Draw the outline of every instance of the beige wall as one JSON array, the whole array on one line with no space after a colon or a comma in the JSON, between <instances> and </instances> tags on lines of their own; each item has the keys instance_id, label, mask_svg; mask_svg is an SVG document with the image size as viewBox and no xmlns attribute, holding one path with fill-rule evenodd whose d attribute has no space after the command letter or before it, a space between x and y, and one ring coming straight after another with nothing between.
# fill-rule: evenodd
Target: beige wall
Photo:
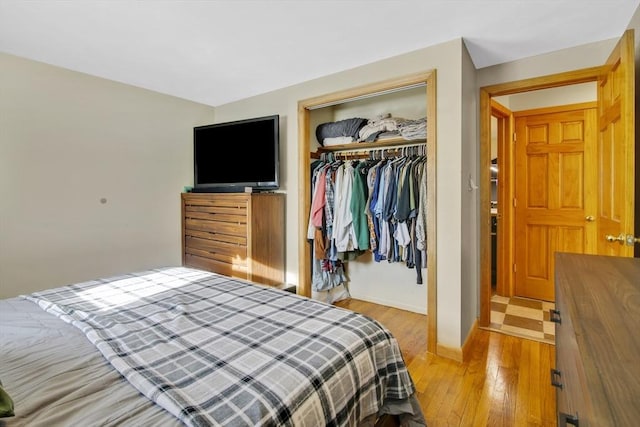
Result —
<instances>
[{"instance_id":1,"label":"beige wall","mask_svg":"<svg viewBox=\"0 0 640 427\"><path fill-rule=\"evenodd\" d=\"M213 121L214 109L203 105L0 53L0 298L118 273L180 263L180 211L179 196L183 186L192 184L192 129L194 125Z\"/></svg>"},{"instance_id":2,"label":"beige wall","mask_svg":"<svg viewBox=\"0 0 640 427\"><path fill-rule=\"evenodd\" d=\"M479 146L476 131L479 109L479 93L475 80L476 71L466 47L462 51L463 76L462 81L462 119L461 123L462 137L462 179L460 191L462 201L461 210L461 217L462 239L460 248L462 260L460 299L460 345L464 342L478 315L480 273L479 212L479 200L480 196L478 180L479 172Z\"/></svg>"},{"instance_id":3,"label":"beige wall","mask_svg":"<svg viewBox=\"0 0 640 427\"><path fill-rule=\"evenodd\" d=\"M527 92L516 94L496 97L493 99L513 112L547 107L597 101L597 82L589 82L580 84L573 85Z\"/></svg>"},{"instance_id":4,"label":"beige wall","mask_svg":"<svg viewBox=\"0 0 640 427\"><path fill-rule=\"evenodd\" d=\"M479 87L536 77L596 66L602 65L615 45L617 38L561 50L520 60L485 68L478 70L477 81Z\"/></svg>"}]
</instances>

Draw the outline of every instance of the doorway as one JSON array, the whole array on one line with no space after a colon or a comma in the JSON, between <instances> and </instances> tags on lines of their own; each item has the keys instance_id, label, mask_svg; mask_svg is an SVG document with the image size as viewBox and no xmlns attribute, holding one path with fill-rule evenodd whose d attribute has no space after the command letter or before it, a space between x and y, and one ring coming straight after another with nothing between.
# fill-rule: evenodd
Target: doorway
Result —
<instances>
[{"instance_id":1,"label":"doorway","mask_svg":"<svg viewBox=\"0 0 640 427\"><path fill-rule=\"evenodd\" d=\"M624 248L625 240L618 236L633 234L634 214L634 176L633 165L635 161L633 104L635 91L634 84L633 31L629 30L623 35L606 62L602 66L480 88L480 183L480 232L481 250L480 255L481 269L479 326L489 326L491 307L491 257L490 236L491 226L490 193L491 137L492 101L497 97L591 82L597 82L597 124L598 144L596 164L596 188L591 189L598 195L597 212L595 218L597 240L596 253L631 257L634 248Z\"/></svg>"},{"instance_id":2,"label":"doorway","mask_svg":"<svg viewBox=\"0 0 640 427\"><path fill-rule=\"evenodd\" d=\"M594 224L583 221L585 217L594 215L595 193L585 190L595 188L594 163L597 85L592 82L498 97L491 100L491 277L492 295L507 297L516 296L553 302L553 253L557 251L594 253Z\"/></svg>"}]
</instances>

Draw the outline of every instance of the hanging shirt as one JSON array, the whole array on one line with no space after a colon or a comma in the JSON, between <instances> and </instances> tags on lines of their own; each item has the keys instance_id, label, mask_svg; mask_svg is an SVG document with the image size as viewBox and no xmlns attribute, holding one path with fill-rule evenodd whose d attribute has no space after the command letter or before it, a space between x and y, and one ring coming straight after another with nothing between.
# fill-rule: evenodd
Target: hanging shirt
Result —
<instances>
[{"instance_id":1,"label":"hanging shirt","mask_svg":"<svg viewBox=\"0 0 640 427\"><path fill-rule=\"evenodd\" d=\"M315 200L318 195L317 191L318 189L317 181L320 170L325 166L325 163L320 163L312 170L312 207ZM313 240L315 236L315 228L316 228L313 224L313 208L311 208L309 214L308 226L307 231L307 239Z\"/></svg>"},{"instance_id":2,"label":"hanging shirt","mask_svg":"<svg viewBox=\"0 0 640 427\"><path fill-rule=\"evenodd\" d=\"M374 241L371 245L375 261L378 262L383 258L379 251L380 233L380 224L381 218L376 214L376 209L380 195L380 183L383 175L382 168L386 161L381 161L370 169L369 175L369 179L371 182L371 193L369 205L369 215L371 220L373 232L372 231L371 236Z\"/></svg>"},{"instance_id":3,"label":"hanging shirt","mask_svg":"<svg viewBox=\"0 0 640 427\"><path fill-rule=\"evenodd\" d=\"M426 252L426 240L427 232L426 223L427 219L426 215L427 209L427 174L426 161L425 159L419 173L419 181L418 210L416 220L416 228L415 232L416 236L416 247L420 250Z\"/></svg>"},{"instance_id":4,"label":"hanging shirt","mask_svg":"<svg viewBox=\"0 0 640 427\"><path fill-rule=\"evenodd\" d=\"M319 228L323 226L324 211L324 207L326 202L325 190L326 186L326 167L324 167L318 172L318 176L316 182L316 189L312 203L311 209L312 217L312 223L314 227Z\"/></svg>"},{"instance_id":5,"label":"hanging shirt","mask_svg":"<svg viewBox=\"0 0 640 427\"><path fill-rule=\"evenodd\" d=\"M375 251L377 247L377 237L376 239L373 217L370 206L373 195L375 179L377 170L377 166L374 164L368 167L366 178L366 182L368 191L368 194L365 207L365 213L367 217L367 223L369 230L369 248L373 251Z\"/></svg>"},{"instance_id":6,"label":"hanging shirt","mask_svg":"<svg viewBox=\"0 0 640 427\"><path fill-rule=\"evenodd\" d=\"M338 168L336 172L335 191L335 216L333 226L333 237L338 252L348 252L357 249L357 242L350 208L353 179L353 168L351 162L346 162Z\"/></svg>"},{"instance_id":7,"label":"hanging shirt","mask_svg":"<svg viewBox=\"0 0 640 427\"><path fill-rule=\"evenodd\" d=\"M368 196L368 189L366 181L367 166L365 162L359 162L354 169L351 201L350 208L353 220L353 227L356 235L357 247L362 250L370 249L370 240L368 222L366 211L366 203Z\"/></svg>"}]
</instances>

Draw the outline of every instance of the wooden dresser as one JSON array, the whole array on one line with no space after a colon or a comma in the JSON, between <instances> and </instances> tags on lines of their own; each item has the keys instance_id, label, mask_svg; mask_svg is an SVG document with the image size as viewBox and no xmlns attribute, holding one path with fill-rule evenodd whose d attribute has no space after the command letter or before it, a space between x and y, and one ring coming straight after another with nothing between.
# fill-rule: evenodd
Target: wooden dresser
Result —
<instances>
[{"instance_id":1,"label":"wooden dresser","mask_svg":"<svg viewBox=\"0 0 640 427\"><path fill-rule=\"evenodd\" d=\"M284 266L285 254L284 231L285 200L283 193L182 193L182 243L183 265L197 268L273 286L280 286L284 284Z\"/></svg>"},{"instance_id":2,"label":"wooden dresser","mask_svg":"<svg viewBox=\"0 0 640 427\"><path fill-rule=\"evenodd\" d=\"M555 263L556 309L552 311L551 317L556 323L556 369L551 371L551 380L557 391L558 425L599 426L640 426L640 259L563 253L557 253Z\"/></svg>"}]
</instances>

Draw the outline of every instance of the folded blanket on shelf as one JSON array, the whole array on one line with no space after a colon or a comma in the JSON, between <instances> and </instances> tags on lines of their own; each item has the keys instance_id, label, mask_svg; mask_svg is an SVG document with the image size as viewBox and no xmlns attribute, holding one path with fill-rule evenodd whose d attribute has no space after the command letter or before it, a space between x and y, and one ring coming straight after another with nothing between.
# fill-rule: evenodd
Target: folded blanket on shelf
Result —
<instances>
[{"instance_id":1,"label":"folded blanket on shelf","mask_svg":"<svg viewBox=\"0 0 640 427\"><path fill-rule=\"evenodd\" d=\"M317 126L316 131L316 137L318 142L323 146L325 138L346 137L350 137L357 139L360 128L366 124L368 120L364 118L350 118L338 121L323 123Z\"/></svg>"},{"instance_id":2,"label":"folded blanket on shelf","mask_svg":"<svg viewBox=\"0 0 640 427\"><path fill-rule=\"evenodd\" d=\"M426 139L426 118L420 118L422 119L411 120L407 120L403 122L398 124L398 130L400 134L403 138L408 140L421 139Z\"/></svg>"},{"instance_id":3,"label":"folded blanket on shelf","mask_svg":"<svg viewBox=\"0 0 640 427\"><path fill-rule=\"evenodd\" d=\"M376 118L368 120L367 124L360 129L358 137L359 141L372 142L376 140L377 135L383 132L388 132L397 131L399 125L408 120L403 118L392 117L388 114L384 114L376 117Z\"/></svg>"},{"instance_id":4,"label":"folded blanket on shelf","mask_svg":"<svg viewBox=\"0 0 640 427\"><path fill-rule=\"evenodd\" d=\"M323 143L322 145L326 147L339 145L348 144L355 142L354 138L350 136L340 136L338 137L330 137L324 138Z\"/></svg>"}]
</instances>

